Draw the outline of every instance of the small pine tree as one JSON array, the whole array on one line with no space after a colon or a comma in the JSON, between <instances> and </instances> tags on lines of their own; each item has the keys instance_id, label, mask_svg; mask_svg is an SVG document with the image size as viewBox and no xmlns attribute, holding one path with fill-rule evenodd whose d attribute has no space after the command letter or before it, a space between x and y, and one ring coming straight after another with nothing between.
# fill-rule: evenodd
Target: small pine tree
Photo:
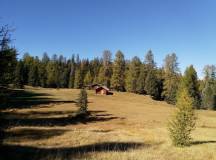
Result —
<instances>
[{"instance_id":1,"label":"small pine tree","mask_svg":"<svg viewBox=\"0 0 216 160\"><path fill-rule=\"evenodd\" d=\"M195 128L195 125L197 117L196 118L195 112L193 108L193 98L191 97L190 96L186 88L184 88L180 90L180 91L177 98L177 109L171 120L169 121L168 125L168 129L170 133L170 137L172 141L173 145L181 147L190 145L192 139L191 136L191 130L192 132Z\"/></svg>"},{"instance_id":2,"label":"small pine tree","mask_svg":"<svg viewBox=\"0 0 216 160\"><path fill-rule=\"evenodd\" d=\"M85 89L81 89L79 96L77 100L77 104L76 102L77 107L79 107L78 114L87 114L88 104L87 105L88 102L87 93Z\"/></svg>"}]
</instances>

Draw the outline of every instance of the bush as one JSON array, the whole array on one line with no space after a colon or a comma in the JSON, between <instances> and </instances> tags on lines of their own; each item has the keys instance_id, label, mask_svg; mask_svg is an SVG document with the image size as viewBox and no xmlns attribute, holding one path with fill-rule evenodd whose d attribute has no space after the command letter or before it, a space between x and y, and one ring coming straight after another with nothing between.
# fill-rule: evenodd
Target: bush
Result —
<instances>
[{"instance_id":1,"label":"bush","mask_svg":"<svg viewBox=\"0 0 216 160\"><path fill-rule=\"evenodd\" d=\"M191 130L192 132L195 128L196 121L197 117L196 118L195 112L193 108L193 100L189 95L188 91L186 89L182 89L177 98L177 109L171 120L170 120L168 125L168 129L170 133L170 137L172 141L173 145L182 147L190 145L192 139L191 136Z\"/></svg>"}]
</instances>

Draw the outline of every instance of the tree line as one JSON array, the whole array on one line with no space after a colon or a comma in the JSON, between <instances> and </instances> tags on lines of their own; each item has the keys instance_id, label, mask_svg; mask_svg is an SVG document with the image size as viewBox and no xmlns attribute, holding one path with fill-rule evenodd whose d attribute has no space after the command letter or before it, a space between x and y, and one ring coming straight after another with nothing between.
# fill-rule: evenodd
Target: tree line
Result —
<instances>
[{"instance_id":1,"label":"tree line","mask_svg":"<svg viewBox=\"0 0 216 160\"><path fill-rule=\"evenodd\" d=\"M138 94L149 95L156 100L164 100L171 104L176 104L177 97L177 93L180 88L181 81L187 89L190 96L194 99L193 104L194 108L216 109L216 67L213 65L205 65L204 70L205 76L203 80L198 79L196 70L192 65L186 68L184 74L181 74L178 64L178 59L175 53L168 54L164 59L163 67L158 67L155 61L153 52L150 49L144 56L144 62L139 57L135 56L131 60L126 60L122 51L117 51L113 60L112 58L112 54L109 50L105 50L102 54L102 57L97 57L90 60L88 59L80 59L79 55L73 55L68 59L63 56L54 54L54 55L50 57L45 52L41 58L25 53L21 59L17 60L17 52L15 48L10 46L10 30L4 25L0 31L0 86L6 86L13 83L15 88L21 88L25 85L46 87L55 88L75 88L79 89L84 87L87 85L98 83L117 91L126 91Z\"/></svg>"}]
</instances>

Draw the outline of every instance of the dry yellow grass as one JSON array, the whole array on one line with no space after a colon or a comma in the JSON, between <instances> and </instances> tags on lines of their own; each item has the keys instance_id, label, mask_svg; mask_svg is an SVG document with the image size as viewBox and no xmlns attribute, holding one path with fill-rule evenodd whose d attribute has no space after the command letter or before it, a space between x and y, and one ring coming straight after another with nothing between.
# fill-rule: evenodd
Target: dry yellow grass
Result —
<instances>
[{"instance_id":1,"label":"dry yellow grass","mask_svg":"<svg viewBox=\"0 0 216 160\"><path fill-rule=\"evenodd\" d=\"M28 88L27 91L31 91L35 93L45 93L50 95L43 95L36 98L49 98L60 101L60 103L41 104L27 108L4 110L7 120L14 119L19 119L16 125L7 130L7 137L4 142L5 146L10 150L17 152L15 158L19 158L42 159L56 160L71 159L105 159L158 160L201 160L205 159L212 160L216 160L216 112L210 111L197 111L198 117L197 129L193 132L194 144L189 147L181 148L172 147L167 130L167 120L174 110L173 106L160 101L155 101L146 96L129 93L120 93L114 92L114 96L107 96L95 95L93 91L88 91L89 102L89 110L94 118L89 121L77 122L75 123L69 118L77 108L74 102L80 90L70 89L54 89ZM65 103L62 101L71 101L71 103ZM19 150L15 150L18 146Z\"/></svg>"}]
</instances>

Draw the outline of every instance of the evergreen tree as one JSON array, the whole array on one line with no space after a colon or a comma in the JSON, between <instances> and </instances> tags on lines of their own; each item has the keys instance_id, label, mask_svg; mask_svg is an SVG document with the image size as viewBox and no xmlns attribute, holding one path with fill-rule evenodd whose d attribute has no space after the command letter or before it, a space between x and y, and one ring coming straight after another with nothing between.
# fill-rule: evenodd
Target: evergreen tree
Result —
<instances>
[{"instance_id":1,"label":"evergreen tree","mask_svg":"<svg viewBox=\"0 0 216 160\"><path fill-rule=\"evenodd\" d=\"M78 114L84 115L82 114L86 115L88 110L88 100L87 93L85 89L81 89L79 96L77 100L77 104L76 102L77 107L79 107Z\"/></svg>"},{"instance_id":2,"label":"evergreen tree","mask_svg":"<svg viewBox=\"0 0 216 160\"><path fill-rule=\"evenodd\" d=\"M81 69L79 68L77 68L75 74L74 87L75 88L77 89L82 88L82 76Z\"/></svg>"},{"instance_id":3,"label":"evergreen tree","mask_svg":"<svg viewBox=\"0 0 216 160\"><path fill-rule=\"evenodd\" d=\"M96 81L96 77L97 79L97 80L99 83L104 85L105 79L105 77L104 72L105 74L104 70L104 66L101 66L99 70L98 77L98 78L96 76L95 79Z\"/></svg>"},{"instance_id":4,"label":"evergreen tree","mask_svg":"<svg viewBox=\"0 0 216 160\"><path fill-rule=\"evenodd\" d=\"M41 87L47 87L47 76L48 72L47 74L47 68L46 70L49 60L50 62L50 59L47 53L45 52L43 55L42 59L40 63L39 71L40 83Z\"/></svg>"},{"instance_id":5,"label":"evergreen tree","mask_svg":"<svg viewBox=\"0 0 216 160\"><path fill-rule=\"evenodd\" d=\"M189 94L193 99L194 100L193 105L195 108L200 108L200 104L201 100L199 90L199 84L196 71L195 70L193 66L192 65L187 68L186 69L183 79L183 83L188 91Z\"/></svg>"},{"instance_id":6,"label":"evergreen tree","mask_svg":"<svg viewBox=\"0 0 216 160\"><path fill-rule=\"evenodd\" d=\"M205 80L212 79L216 80L216 66L214 65L206 65L203 70L204 70L205 78Z\"/></svg>"},{"instance_id":7,"label":"evergreen tree","mask_svg":"<svg viewBox=\"0 0 216 160\"><path fill-rule=\"evenodd\" d=\"M69 77L70 75L69 80L69 88L74 88L75 73L75 68L76 66L75 61L75 57L73 54L71 59L70 66L70 73Z\"/></svg>"},{"instance_id":8,"label":"evergreen tree","mask_svg":"<svg viewBox=\"0 0 216 160\"><path fill-rule=\"evenodd\" d=\"M56 78L55 73L56 75L55 70L55 63L52 61L54 60L50 61L49 60L47 67L46 66L47 76L47 86L50 87L56 88L57 87L56 84L55 76Z\"/></svg>"},{"instance_id":9,"label":"evergreen tree","mask_svg":"<svg viewBox=\"0 0 216 160\"><path fill-rule=\"evenodd\" d=\"M162 93L164 98L167 103L174 104L176 103L176 96L178 88L179 74L179 70L178 66L177 57L175 53L174 53L170 55L167 55L164 61L164 84L163 93Z\"/></svg>"},{"instance_id":10,"label":"evergreen tree","mask_svg":"<svg viewBox=\"0 0 216 160\"><path fill-rule=\"evenodd\" d=\"M33 64L34 58L29 55L31 54L28 53L26 53L24 54L22 60L23 58L24 67L23 72L24 84L28 84L29 75L29 71L31 67Z\"/></svg>"},{"instance_id":11,"label":"evergreen tree","mask_svg":"<svg viewBox=\"0 0 216 160\"><path fill-rule=\"evenodd\" d=\"M38 70L39 74L39 80L41 87L47 87L47 69L46 71L47 64L45 63L40 63Z\"/></svg>"},{"instance_id":12,"label":"evergreen tree","mask_svg":"<svg viewBox=\"0 0 216 160\"><path fill-rule=\"evenodd\" d=\"M90 85L92 82L92 77L90 71L88 71L86 75L85 74L84 83L86 85Z\"/></svg>"},{"instance_id":13,"label":"evergreen tree","mask_svg":"<svg viewBox=\"0 0 216 160\"><path fill-rule=\"evenodd\" d=\"M151 50L149 50L146 55L145 57L145 61L144 62L146 65L148 69L149 70L153 68L155 68L156 64L154 60L154 56Z\"/></svg>"},{"instance_id":14,"label":"evergreen tree","mask_svg":"<svg viewBox=\"0 0 216 160\"><path fill-rule=\"evenodd\" d=\"M13 74L15 70L16 63L16 59L17 53L16 49L9 46L11 41L10 37L10 33L11 31L8 26L2 26L0 29L0 85L8 86L7 85L12 82L13 82L14 77Z\"/></svg>"},{"instance_id":15,"label":"evergreen tree","mask_svg":"<svg viewBox=\"0 0 216 160\"><path fill-rule=\"evenodd\" d=\"M147 94L151 96L155 99L160 99L160 95L158 86L158 82L156 74L154 70L151 70L150 73L149 71L145 81L145 90L147 93Z\"/></svg>"},{"instance_id":16,"label":"evergreen tree","mask_svg":"<svg viewBox=\"0 0 216 160\"><path fill-rule=\"evenodd\" d=\"M33 63L29 70L28 80L28 84L32 86L39 86L39 72L38 67L39 61L37 57L33 62Z\"/></svg>"},{"instance_id":17,"label":"evergreen tree","mask_svg":"<svg viewBox=\"0 0 216 160\"><path fill-rule=\"evenodd\" d=\"M202 90L202 107L206 109L209 109L216 110L216 67L213 65L208 65L204 67L205 80L204 81L204 86Z\"/></svg>"},{"instance_id":18,"label":"evergreen tree","mask_svg":"<svg viewBox=\"0 0 216 160\"><path fill-rule=\"evenodd\" d=\"M170 137L172 141L173 145L182 147L185 146L190 145L192 139L191 136L191 130L192 132L195 128L196 121L197 117L196 118L195 112L193 108L193 104L194 100L193 99L188 92L188 89L183 86L181 87L183 88L179 89L177 100L177 109L171 120L170 120L168 125L168 129L170 133Z\"/></svg>"},{"instance_id":19,"label":"evergreen tree","mask_svg":"<svg viewBox=\"0 0 216 160\"><path fill-rule=\"evenodd\" d=\"M112 71L112 67L111 58L112 54L109 50L105 50L103 53L103 67L104 75L103 73L104 77L104 80L102 84L106 85L109 89L111 82Z\"/></svg>"},{"instance_id":20,"label":"evergreen tree","mask_svg":"<svg viewBox=\"0 0 216 160\"><path fill-rule=\"evenodd\" d=\"M149 50L146 55L145 58L144 65L145 63L146 72L147 70L146 75L147 75L145 79L145 83L144 87L147 94L152 96L152 98L156 99L160 99L160 93L159 88L160 86L159 81L157 77L156 68L156 64L154 60L154 56L151 50Z\"/></svg>"},{"instance_id":21,"label":"evergreen tree","mask_svg":"<svg viewBox=\"0 0 216 160\"><path fill-rule=\"evenodd\" d=\"M116 54L116 57L113 64L113 73L111 81L111 85L115 90L120 91L125 91L125 85L124 87L125 83L125 62L123 53L120 51L119 50Z\"/></svg>"},{"instance_id":22,"label":"evergreen tree","mask_svg":"<svg viewBox=\"0 0 216 160\"><path fill-rule=\"evenodd\" d=\"M24 87L23 74L23 63L24 62L21 61L17 62L17 63L15 71L14 86L17 88L23 88Z\"/></svg>"},{"instance_id":23,"label":"evergreen tree","mask_svg":"<svg viewBox=\"0 0 216 160\"><path fill-rule=\"evenodd\" d=\"M136 89L139 94L146 94L145 87L145 82L148 72L147 68L145 64L142 64L140 69L140 73L137 81L137 89Z\"/></svg>"},{"instance_id":24,"label":"evergreen tree","mask_svg":"<svg viewBox=\"0 0 216 160\"><path fill-rule=\"evenodd\" d=\"M140 60L136 55L132 60L129 65L129 70L127 71L126 86L127 91L135 93L137 92L137 88L138 82L137 82L140 72L141 61Z\"/></svg>"},{"instance_id":25,"label":"evergreen tree","mask_svg":"<svg viewBox=\"0 0 216 160\"><path fill-rule=\"evenodd\" d=\"M216 102L215 83L213 81L209 80L208 80L205 85L205 87L202 92L202 104L203 108L208 109L216 110Z\"/></svg>"}]
</instances>

